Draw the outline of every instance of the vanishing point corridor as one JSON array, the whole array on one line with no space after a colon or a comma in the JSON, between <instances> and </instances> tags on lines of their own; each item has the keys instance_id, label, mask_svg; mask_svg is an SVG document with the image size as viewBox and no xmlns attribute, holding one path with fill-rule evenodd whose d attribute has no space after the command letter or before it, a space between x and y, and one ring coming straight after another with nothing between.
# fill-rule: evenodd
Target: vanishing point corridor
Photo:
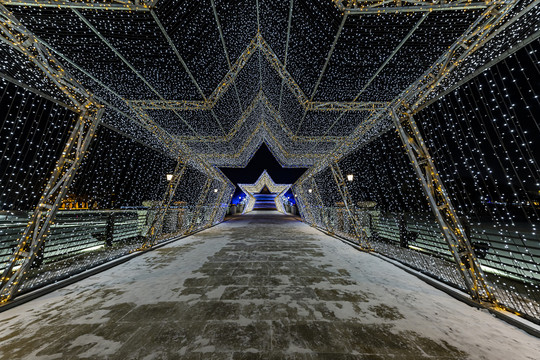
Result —
<instances>
[{"instance_id":1,"label":"vanishing point corridor","mask_svg":"<svg viewBox=\"0 0 540 360\"><path fill-rule=\"evenodd\" d=\"M381 258L361 252L289 216L269 211L254 211L137 257L128 262L2 313L0 332L0 358L5 359L261 359L420 359L506 359L535 358L538 353L538 340L482 311L455 300Z\"/></svg>"}]
</instances>

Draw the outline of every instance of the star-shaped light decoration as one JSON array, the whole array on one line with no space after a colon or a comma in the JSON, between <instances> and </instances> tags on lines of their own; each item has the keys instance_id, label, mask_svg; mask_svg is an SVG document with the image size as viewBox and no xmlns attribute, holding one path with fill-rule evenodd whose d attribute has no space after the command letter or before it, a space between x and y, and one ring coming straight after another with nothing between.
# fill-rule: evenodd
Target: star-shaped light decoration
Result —
<instances>
[{"instance_id":1,"label":"star-shaped light decoration","mask_svg":"<svg viewBox=\"0 0 540 360\"><path fill-rule=\"evenodd\" d=\"M255 196L252 194L259 193L266 186L271 193L276 195L274 199L275 204L278 211L285 213L282 198L286 192L291 188L291 184L276 184L272 179L265 169L254 184L238 184L239 188L248 196L248 201L243 212L244 213L252 211L254 207L256 200Z\"/></svg>"}]
</instances>

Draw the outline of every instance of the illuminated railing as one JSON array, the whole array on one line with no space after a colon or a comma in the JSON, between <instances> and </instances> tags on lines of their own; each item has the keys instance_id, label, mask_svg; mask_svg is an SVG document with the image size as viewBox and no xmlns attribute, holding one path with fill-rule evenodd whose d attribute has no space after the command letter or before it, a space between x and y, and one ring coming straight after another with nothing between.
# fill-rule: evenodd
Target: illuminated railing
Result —
<instances>
[{"instance_id":1,"label":"illuminated railing","mask_svg":"<svg viewBox=\"0 0 540 360\"><path fill-rule=\"evenodd\" d=\"M536 261L540 256L540 235L529 231L516 231L518 224L509 230L501 231L493 228L491 223L481 223L469 226L470 237L478 259L500 302L510 309L535 319L540 318L540 293L538 289L540 282L540 268ZM355 209L355 215L369 236L370 243L375 251L450 285L465 291L466 287L456 267L436 221L431 213L384 213L374 210ZM350 241L356 243L353 225L342 207L304 207L303 212L308 212L314 221L312 225Z\"/></svg>"},{"instance_id":2,"label":"illuminated railing","mask_svg":"<svg viewBox=\"0 0 540 360\"><path fill-rule=\"evenodd\" d=\"M155 216L155 210L142 209L138 210L64 210L59 212L50 233L40 261L31 269L20 290L21 294L93 268L132 253L141 246L148 227ZM179 208L171 208L165 216L162 235L158 243L199 231L219 223L223 218L227 210L226 206L205 206L198 209L193 205ZM26 225L29 213L25 212L1 211L0 216L0 271L5 268L20 235Z\"/></svg>"}]
</instances>

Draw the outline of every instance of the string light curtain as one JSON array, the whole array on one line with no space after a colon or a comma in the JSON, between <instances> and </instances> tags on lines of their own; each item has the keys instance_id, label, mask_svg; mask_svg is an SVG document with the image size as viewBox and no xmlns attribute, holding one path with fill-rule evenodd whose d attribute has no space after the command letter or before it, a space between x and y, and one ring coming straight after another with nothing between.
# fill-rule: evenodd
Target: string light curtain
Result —
<instances>
[{"instance_id":1,"label":"string light curtain","mask_svg":"<svg viewBox=\"0 0 540 360\"><path fill-rule=\"evenodd\" d=\"M540 76L539 48L540 44L537 40L482 73L415 115L428 146L453 203L469 237L476 255L500 304L532 319L538 319L540 312L540 245L540 174L538 163L540 157L537 142L540 137L540 124L537 118L540 109L538 80ZM464 290L465 285L455 267L450 252L411 165L394 130L390 130L339 161L342 172L354 174L354 180L347 185L354 201L356 216L370 219L360 223L370 235L372 245L375 250ZM307 202L314 208L322 208L327 215L317 217L316 225L353 239L353 232L331 227L340 220L338 203L319 206L311 193ZM331 191L324 190L333 179L326 169L315 176L323 198L330 198ZM304 185L301 191L305 193L309 185Z\"/></svg>"},{"instance_id":2,"label":"string light curtain","mask_svg":"<svg viewBox=\"0 0 540 360\"><path fill-rule=\"evenodd\" d=\"M141 246L167 186L166 174L174 172L176 161L168 152L158 151L139 141L106 127L101 126L61 206L46 242L31 270L25 278L19 293L23 293L128 254ZM45 182L55 166L76 118L76 114L56 103L4 80L0 89L2 108L6 109L0 131L2 151L0 180L2 184L0 219L0 270L6 266L28 217L40 198ZM161 240L199 230L221 221L226 212L231 190L220 180L212 180L208 196L199 204L208 175L191 166L187 166L166 217Z\"/></svg>"}]
</instances>

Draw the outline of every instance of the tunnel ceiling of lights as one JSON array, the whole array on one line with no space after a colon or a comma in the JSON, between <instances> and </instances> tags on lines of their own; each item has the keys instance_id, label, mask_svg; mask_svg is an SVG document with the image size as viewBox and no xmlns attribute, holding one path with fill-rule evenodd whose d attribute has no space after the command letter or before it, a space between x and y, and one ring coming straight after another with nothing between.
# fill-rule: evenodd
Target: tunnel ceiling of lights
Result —
<instances>
[{"instance_id":1,"label":"tunnel ceiling of lights","mask_svg":"<svg viewBox=\"0 0 540 360\"><path fill-rule=\"evenodd\" d=\"M140 123L143 118L167 133L187 151L216 166L243 167L262 143L266 143L281 164L288 167L304 167L313 165L337 151L340 147L364 143L390 128L389 109L399 103L415 84L429 76L433 65L475 22L486 10L486 3L481 1L411 2L276 0L204 1L161 0L153 2L129 2L21 1L1 0L2 4L58 58L68 71L108 109L102 120L107 126L155 148L164 148L159 139ZM503 42L497 36L469 59L461 74L441 83L431 97L443 92L464 76L533 31L533 24L521 21L509 25ZM62 102L69 103L58 89L46 81L37 68L34 73L21 56L2 42L0 71ZM517 13L532 2L523 0L513 11Z\"/></svg>"}]
</instances>

